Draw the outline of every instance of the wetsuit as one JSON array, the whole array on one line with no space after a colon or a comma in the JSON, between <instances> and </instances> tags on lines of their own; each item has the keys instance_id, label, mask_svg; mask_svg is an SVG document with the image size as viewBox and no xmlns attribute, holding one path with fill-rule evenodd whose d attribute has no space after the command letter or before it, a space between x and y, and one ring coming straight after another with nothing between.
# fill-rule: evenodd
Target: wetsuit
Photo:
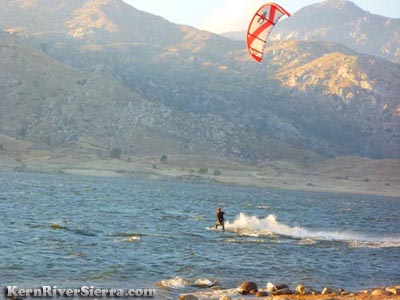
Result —
<instances>
[{"instance_id":1,"label":"wetsuit","mask_svg":"<svg viewBox=\"0 0 400 300\"><path fill-rule=\"evenodd\" d=\"M224 226L224 213L223 211L219 211L218 213L217 211L217 218L216 227L217 229L219 225L221 225L223 230L225 229Z\"/></svg>"}]
</instances>

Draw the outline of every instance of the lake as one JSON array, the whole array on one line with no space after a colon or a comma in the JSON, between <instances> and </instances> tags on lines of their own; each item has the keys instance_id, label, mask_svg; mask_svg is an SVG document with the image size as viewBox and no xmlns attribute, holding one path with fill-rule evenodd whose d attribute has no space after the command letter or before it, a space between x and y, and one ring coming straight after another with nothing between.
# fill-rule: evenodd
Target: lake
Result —
<instances>
[{"instance_id":1,"label":"lake","mask_svg":"<svg viewBox=\"0 0 400 300\"><path fill-rule=\"evenodd\" d=\"M13 285L29 288L45 285L76 288L85 285L113 288L159 288L158 298L176 298L180 293L197 289L192 284L199 280L206 282L218 281L223 288L234 288L246 280L253 280L262 287L268 282L289 284L293 289L300 283L318 289L327 286L355 290L383 285L400 284L400 198L388 198L377 196L321 193L198 183L112 178L80 177L63 175L2 172L0 176L0 201L2 208L0 223L0 282L2 286ZM227 221L225 232L213 230L217 206L224 208Z\"/></svg>"}]
</instances>

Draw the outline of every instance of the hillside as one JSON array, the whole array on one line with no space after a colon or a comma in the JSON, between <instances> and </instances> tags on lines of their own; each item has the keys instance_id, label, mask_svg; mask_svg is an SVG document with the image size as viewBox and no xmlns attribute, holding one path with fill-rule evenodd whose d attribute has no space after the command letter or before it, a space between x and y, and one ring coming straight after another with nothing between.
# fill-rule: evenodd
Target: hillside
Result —
<instances>
[{"instance_id":1,"label":"hillside","mask_svg":"<svg viewBox=\"0 0 400 300\"><path fill-rule=\"evenodd\" d=\"M343 44L361 53L377 56L396 63L400 63L400 54L398 50L400 47L400 37L398 33L400 30L400 19L393 19L372 14L361 9L355 5L352 1L346 0L327 0L327 1L304 8L297 12L293 18L290 18L280 24L279 29L272 37L272 39L283 40L292 39L329 41Z\"/></svg>"},{"instance_id":2,"label":"hillside","mask_svg":"<svg viewBox=\"0 0 400 300\"><path fill-rule=\"evenodd\" d=\"M398 85L399 66L374 57L363 55L339 44L316 41L288 41L276 42L266 49L266 62L262 64L252 62L245 51L243 43L185 26L170 23L166 20L135 9L118 0L66 1L23 0L1 2L4 8L1 12L0 27L18 37L18 41L35 46L37 51L15 49L9 50L8 57L21 53L19 68L12 69L8 58L2 61L11 78L22 77L20 85L6 80L3 108L13 116L9 124L6 115L1 129L8 135L53 147L60 147L86 136L93 136L107 146L107 153L117 146L128 156L149 151L220 155L253 161L284 158L306 161L311 157L334 157L344 155L358 155L379 158L399 157L400 142ZM43 58L43 63L28 55L22 57L25 50ZM23 106L17 107L13 98L16 89ZM31 73L26 73L24 63L31 66ZM39 71L44 65L50 68Z\"/></svg>"},{"instance_id":3,"label":"hillside","mask_svg":"<svg viewBox=\"0 0 400 300\"><path fill-rule=\"evenodd\" d=\"M0 33L0 49L1 53L0 66L2 70L1 77L0 128L3 133L20 140L30 141L37 148L47 150L72 147L84 139L92 138L93 146L87 154L91 157L108 157L113 148L120 148L126 157L135 154L203 152L230 156L234 151L237 156L262 156L260 149L272 148L271 142L267 147L266 141L253 130L236 125L219 116L208 114L197 115L175 110L160 104L156 104L143 99L109 75L99 72L90 73L74 69L57 61L4 33ZM243 148L244 143L248 143L249 147ZM78 147L75 151L81 152Z\"/></svg>"}]
</instances>

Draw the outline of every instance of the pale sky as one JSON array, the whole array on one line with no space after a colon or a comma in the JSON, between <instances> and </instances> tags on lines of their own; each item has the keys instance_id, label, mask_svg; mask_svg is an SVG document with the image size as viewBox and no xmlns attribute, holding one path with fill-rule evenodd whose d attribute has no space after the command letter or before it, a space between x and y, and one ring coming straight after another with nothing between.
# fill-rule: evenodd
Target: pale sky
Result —
<instances>
[{"instance_id":1,"label":"pale sky","mask_svg":"<svg viewBox=\"0 0 400 300\"><path fill-rule=\"evenodd\" d=\"M174 23L189 25L197 28L219 33L231 31L246 30L253 13L263 4L271 1L249 0L153 0L123 0L136 8L153 14L161 16ZM354 3L363 9L372 13L393 18L400 18L400 0L353 0ZM323 2L320 0L274 0L279 4L292 14L302 7L319 2Z\"/></svg>"}]
</instances>

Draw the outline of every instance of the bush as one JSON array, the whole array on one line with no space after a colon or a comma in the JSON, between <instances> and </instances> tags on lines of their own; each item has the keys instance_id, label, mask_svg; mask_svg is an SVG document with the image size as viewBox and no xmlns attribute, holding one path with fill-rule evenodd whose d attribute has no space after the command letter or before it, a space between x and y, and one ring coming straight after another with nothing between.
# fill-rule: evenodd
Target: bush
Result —
<instances>
[{"instance_id":1,"label":"bush","mask_svg":"<svg viewBox=\"0 0 400 300\"><path fill-rule=\"evenodd\" d=\"M208 168L200 168L198 171L199 174L204 174L208 173Z\"/></svg>"},{"instance_id":2,"label":"bush","mask_svg":"<svg viewBox=\"0 0 400 300\"><path fill-rule=\"evenodd\" d=\"M213 175L216 176L220 176L222 173L220 170L216 169L215 171L214 169Z\"/></svg>"},{"instance_id":3,"label":"bush","mask_svg":"<svg viewBox=\"0 0 400 300\"><path fill-rule=\"evenodd\" d=\"M167 160L168 159L167 155L163 154L160 158L160 162L165 163Z\"/></svg>"},{"instance_id":4,"label":"bush","mask_svg":"<svg viewBox=\"0 0 400 300\"><path fill-rule=\"evenodd\" d=\"M110 152L110 157L115 159L119 159L121 158L122 150L119 148L112 148L112 150Z\"/></svg>"}]
</instances>

